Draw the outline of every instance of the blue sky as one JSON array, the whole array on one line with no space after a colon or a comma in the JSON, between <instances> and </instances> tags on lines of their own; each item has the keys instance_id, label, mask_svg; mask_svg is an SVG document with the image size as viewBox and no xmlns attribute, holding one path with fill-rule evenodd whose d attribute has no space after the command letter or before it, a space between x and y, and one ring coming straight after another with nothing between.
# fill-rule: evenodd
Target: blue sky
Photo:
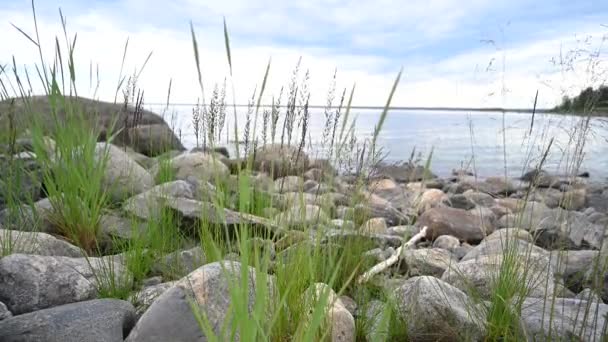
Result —
<instances>
[{"instance_id":1,"label":"blue sky","mask_svg":"<svg viewBox=\"0 0 608 342\"><path fill-rule=\"evenodd\" d=\"M530 107L536 89L540 91L541 105L554 105L564 93L572 94L589 83L600 82L604 79L585 69L584 56L579 56L572 71L550 63L572 49L606 50L601 44L608 31L608 1L568 1L480 0L462 1L442 0L318 1L260 1L132 0L90 1L36 1L40 29L45 50L52 55L54 36L60 33L58 7L67 15L69 32L78 34L77 56L84 85L90 91L89 65L99 65L101 77L99 89L90 95L106 99L114 94L125 40L130 37L127 71L139 66L151 50L153 55L139 82L150 102L163 101L169 79L174 81L174 101L195 103L198 93L188 22L193 21L200 42L204 76L209 89L228 74L222 32L222 17L226 17L232 43L237 102L245 102L261 79L268 59L272 57L271 77L268 94L277 93L280 86L285 84L298 58L302 56L303 68L309 69L313 103L322 104L334 68L338 68L338 87L348 87L357 82L356 104L383 105L397 71L403 66L404 75L394 102L398 106L491 106ZM29 33L34 32L29 1L0 1L0 18L1 45L14 47L0 51L0 64L7 64L15 54L20 64L31 65L36 62L35 50L9 23L15 23ZM606 58L603 52L596 58L604 62Z\"/></svg>"}]
</instances>

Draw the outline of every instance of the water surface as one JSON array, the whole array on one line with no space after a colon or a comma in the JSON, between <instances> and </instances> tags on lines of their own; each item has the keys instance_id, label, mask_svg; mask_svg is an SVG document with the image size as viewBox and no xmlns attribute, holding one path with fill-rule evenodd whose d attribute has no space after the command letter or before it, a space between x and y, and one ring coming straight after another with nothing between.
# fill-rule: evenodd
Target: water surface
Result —
<instances>
[{"instance_id":1,"label":"water surface","mask_svg":"<svg viewBox=\"0 0 608 342\"><path fill-rule=\"evenodd\" d=\"M539 113L535 114L533 128L531 113L499 112L401 110L390 110L382 130L378 142L386 154L386 160L393 162L408 160L415 149L418 158L424 163L432 149L431 169L439 176L448 176L453 169L465 166L475 170L479 176L501 175L518 176L524 171L537 165L542 159L552 138L553 142L544 162L544 168L552 172L565 173L580 162L580 171L588 171L595 180L608 180L608 126L606 119L594 118L590 120L589 129L584 135L584 117ZM173 114L173 124L181 134L184 144L189 148L197 146L192 123L192 107L176 106L169 109ZM359 141L371 137L382 110L352 110L351 117L357 117L356 136ZM312 148L318 148L322 140L325 118L322 109L312 109L308 132ZM234 140L232 110L228 110L225 126L229 128L230 140ZM246 108L238 108L239 131L244 129ZM260 113L258 132L262 123ZM294 137L300 133L294 129ZM221 144L227 145L224 137Z\"/></svg>"}]
</instances>

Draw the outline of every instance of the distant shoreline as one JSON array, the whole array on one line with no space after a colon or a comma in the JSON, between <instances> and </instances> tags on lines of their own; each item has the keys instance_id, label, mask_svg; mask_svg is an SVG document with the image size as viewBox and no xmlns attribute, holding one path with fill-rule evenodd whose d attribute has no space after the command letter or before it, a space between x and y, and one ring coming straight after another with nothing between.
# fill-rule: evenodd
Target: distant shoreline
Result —
<instances>
[{"instance_id":1,"label":"distant shoreline","mask_svg":"<svg viewBox=\"0 0 608 342\"><path fill-rule=\"evenodd\" d=\"M420 107L398 106L389 107L389 110L409 110L432 111L452 111L461 112L465 111L480 112L500 112L523 113L535 113L546 114L567 115L582 116L587 114L568 113L564 113L551 109L513 108L505 108L493 107L486 108L464 107ZM351 106L351 109L360 110L383 110L385 106ZM608 111L594 112L592 116L597 117L608 116ZM194 106L197 104L191 103L170 103L171 106ZM318 109L323 109L327 106L321 105L309 105L309 108ZM166 103L149 103L146 105L157 106L166 106ZM236 107L243 108L249 107L245 104L237 104ZM262 103L261 108L269 108L273 105L263 104ZM280 108L286 108L287 106L281 104ZM333 110L338 107L332 107Z\"/></svg>"}]
</instances>

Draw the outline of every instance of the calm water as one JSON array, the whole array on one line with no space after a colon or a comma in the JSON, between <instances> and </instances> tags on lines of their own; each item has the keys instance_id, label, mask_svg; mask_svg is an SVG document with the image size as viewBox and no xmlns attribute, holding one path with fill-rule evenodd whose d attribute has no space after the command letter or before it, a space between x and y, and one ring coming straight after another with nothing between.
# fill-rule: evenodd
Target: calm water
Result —
<instances>
[{"instance_id":1,"label":"calm water","mask_svg":"<svg viewBox=\"0 0 608 342\"><path fill-rule=\"evenodd\" d=\"M431 167L434 172L442 176L450 175L452 169L467 165L474 166L479 176L503 175L505 171L505 153L507 173L511 176L521 175L522 171L537 165L552 137L554 141L546 160L544 169L564 174L567 166L572 165L577 143L582 141L578 136L583 118L549 114L536 114L532 131L530 135L531 114L487 112L429 111L390 110L380 137L379 143L388 154L387 160L400 161L409 159L413 150L422 155L423 164L432 148L433 154ZM592 119L591 128L582 149L584 153L580 170L590 172L593 179L600 180L608 180L608 124L605 119ZM182 139L188 148L197 146L191 123L191 108L177 106L171 109L175 114L174 125L181 129ZM381 110L357 110L350 113L357 116L356 135L360 140L371 135L380 115ZM321 141L324 122L322 110L313 110L309 127L310 139L314 145ZM245 116L243 108L238 110L239 130L242 131ZM232 129L233 125L231 118L234 114L229 114L225 124ZM261 117L257 124L261 125Z\"/></svg>"}]
</instances>

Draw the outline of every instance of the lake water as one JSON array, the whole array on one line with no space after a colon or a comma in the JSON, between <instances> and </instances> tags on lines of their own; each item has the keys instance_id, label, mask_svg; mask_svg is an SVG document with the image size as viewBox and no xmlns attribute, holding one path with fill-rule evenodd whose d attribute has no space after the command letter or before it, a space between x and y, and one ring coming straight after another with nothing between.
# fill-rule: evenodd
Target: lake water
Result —
<instances>
[{"instance_id":1,"label":"lake water","mask_svg":"<svg viewBox=\"0 0 608 342\"><path fill-rule=\"evenodd\" d=\"M532 115L528 113L498 112L440 111L406 110L391 110L387 117L378 141L387 154L386 160L393 162L408 160L414 150L421 155L423 165L432 149L431 170L441 176L448 176L453 169L468 165L480 176L504 175L505 169L509 176L519 176L524 171L536 166L542 158L551 138L553 142L546 159L544 170L563 174L576 163L574 156L583 152L579 171L588 171L594 180L608 180L608 123L606 119L595 118L591 120L590 127L585 139L581 138L583 117L536 113L531 135L530 130ZM192 126L191 107L176 106L170 109L174 117L173 125L180 130L183 142L189 148L197 146ZM382 110L351 110L351 117L357 116L356 135L359 140L371 136ZM308 133L314 149L321 140L325 119L322 110L312 109ZM238 108L239 131L243 130L246 108ZM226 117L226 127L233 127L231 109Z\"/></svg>"}]
</instances>

